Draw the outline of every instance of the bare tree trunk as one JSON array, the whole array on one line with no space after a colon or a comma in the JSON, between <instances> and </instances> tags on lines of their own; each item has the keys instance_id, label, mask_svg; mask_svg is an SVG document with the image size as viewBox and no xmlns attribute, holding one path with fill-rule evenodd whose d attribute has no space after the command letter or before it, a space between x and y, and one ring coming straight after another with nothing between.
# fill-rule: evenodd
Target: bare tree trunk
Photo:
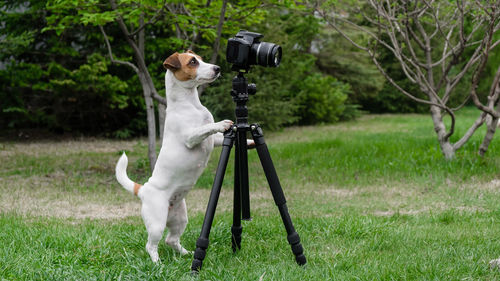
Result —
<instances>
[{"instance_id":1,"label":"bare tree trunk","mask_svg":"<svg viewBox=\"0 0 500 281\"><path fill-rule=\"evenodd\" d=\"M434 125L434 129L437 134L439 143L443 154L445 159L449 160L454 159L455 151L447 136L446 129L442 117L441 109L437 106L431 105L430 108L432 120Z\"/></svg>"},{"instance_id":2,"label":"bare tree trunk","mask_svg":"<svg viewBox=\"0 0 500 281\"><path fill-rule=\"evenodd\" d=\"M152 91L151 86L147 81L145 72L147 72L147 69L142 69L140 68L141 72L140 79L142 85L144 98L145 102L147 115L148 135L148 155L150 167L150 170L153 171L156 161L156 122L154 104L151 93ZM144 59L145 49L145 30L144 28L138 32L138 47L141 59ZM144 25L144 14L142 13L140 17L139 25L142 26Z\"/></svg>"},{"instance_id":3,"label":"bare tree trunk","mask_svg":"<svg viewBox=\"0 0 500 281\"><path fill-rule=\"evenodd\" d=\"M491 118L491 122L487 126L487 132L479 149L479 155L483 157L486 152L493 138L495 133L498 126L499 117L490 115L487 117ZM488 98L488 107L496 112L500 114L498 107L498 101L500 94L500 67L499 67L496 74L493 82L491 88ZM497 109L495 110L495 106Z\"/></svg>"},{"instance_id":4,"label":"bare tree trunk","mask_svg":"<svg viewBox=\"0 0 500 281\"><path fill-rule=\"evenodd\" d=\"M221 11L220 10L219 20L216 29L216 34L217 34L216 38L214 42L212 55L210 61L210 63L214 64L217 61L218 53L220 46L220 41L222 32L222 28L225 20L225 15L227 7L228 0L224 0L222 4Z\"/></svg>"},{"instance_id":5,"label":"bare tree trunk","mask_svg":"<svg viewBox=\"0 0 500 281\"><path fill-rule=\"evenodd\" d=\"M143 72L139 72L139 79L141 82L146 108L147 117L148 133L148 154L150 169L153 172L156 161L156 132L154 106L153 100L151 97L151 91L149 85L146 80L144 76L145 76Z\"/></svg>"},{"instance_id":6,"label":"bare tree trunk","mask_svg":"<svg viewBox=\"0 0 500 281\"><path fill-rule=\"evenodd\" d=\"M484 156L488 149L489 145L491 142L496 131L497 125L498 127L498 122L499 118L493 117L491 122L489 123L487 127L487 131L482 143L481 144L479 150L479 154L480 156Z\"/></svg>"},{"instance_id":7,"label":"bare tree trunk","mask_svg":"<svg viewBox=\"0 0 500 281\"><path fill-rule=\"evenodd\" d=\"M166 106L160 103L158 103L157 106L158 113L158 117L159 123L158 121L159 131L159 135L161 145L163 143L164 125L166 117Z\"/></svg>"}]
</instances>

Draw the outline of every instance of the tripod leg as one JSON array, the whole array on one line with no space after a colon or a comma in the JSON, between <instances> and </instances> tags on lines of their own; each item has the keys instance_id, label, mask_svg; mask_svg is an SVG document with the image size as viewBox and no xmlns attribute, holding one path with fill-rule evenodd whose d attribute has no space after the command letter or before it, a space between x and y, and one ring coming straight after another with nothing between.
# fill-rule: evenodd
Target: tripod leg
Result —
<instances>
[{"instance_id":1,"label":"tripod leg","mask_svg":"<svg viewBox=\"0 0 500 281\"><path fill-rule=\"evenodd\" d=\"M287 238L296 259L296 262L300 265L306 264L306 258L303 253L303 248L300 242L299 234L295 230L288 211L285 198L268 149L264 139L262 129L257 125L255 124L251 126L251 133L256 145L256 149L264 171L273 196L275 202L279 210L283 222L288 235Z\"/></svg>"},{"instance_id":2,"label":"tripod leg","mask_svg":"<svg viewBox=\"0 0 500 281\"><path fill-rule=\"evenodd\" d=\"M201 269L203 261L206 255L206 251L209 244L209 236L221 188L230 153L235 137L233 130L229 130L224 133L224 139L222 149L214 181L204 219L201 232L196 244L196 249L194 253L194 257L191 268L194 274Z\"/></svg>"},{"instance_id":3,"label":"tripod leg","mask_svg":"<svg viewBox=\"0 0 500 281\"><path fill-rule=\"evenodd\" d=\"M233 210L233 224L231 228L232 236L232 246L233 252L241 248L241 236L242 232L241 219L241 196L240 173L240 162L239 153L237 149L235 149L234 187ZM235 140L238 142L238 139ZM235 145L238 146L238 144Z\"/></svg>"},{"instance_id":4,"label":"tripod leg","mask_svg":"<svg viewBox=\"0 0 500 281\"><path fill-rule=\"evenodd\" d=\"M246 136L246 130L238 130L237 135L237 153L239 153L239 174L241 200L242 220L251 220L250 209L249 188L248 165L248 156Z\"/></svg>"}]
</instances>

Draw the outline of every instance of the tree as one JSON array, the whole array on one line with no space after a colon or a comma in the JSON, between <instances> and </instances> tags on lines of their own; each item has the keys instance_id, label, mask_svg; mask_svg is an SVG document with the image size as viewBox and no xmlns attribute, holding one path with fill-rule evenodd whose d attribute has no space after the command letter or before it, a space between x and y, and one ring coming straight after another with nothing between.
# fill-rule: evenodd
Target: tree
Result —
<instances>
[{"instance_id":1,"label":"tree","mask_svg":"<svg viewBox=\"0 0 500 281\"><path fill-rule=\"evenodd\" d=\"M162 134L164 105L166 107L166 99L158 94L153 77L150 73L145 53L146 43L153 40L157 42L163 39L155 37L155 30L172 28L177 36L166 39L169 43L171 53L188 46L192 49L203 39L214 40L212 60L216 60L219 49L223 23L227 21L225 16L226 12L231 12L229 19L240 24L245 23L245 18L233 18L240 12L250 10L250 13L262 5L260 1L248 1L232 9L228 7L228 1L219 2L207 1L203 3L199 1L188 1L184 3L167 3L167 1L142 1L138 2L126 0L119 1L115 0L102 1L96 0L87 1L49 0L47 6L52 13L48 18L51 28L59 33L75 25L88 25L97 26L102 34L111 62L126 66L136 73L142 86L144 101L146 105L148 132L148 156L151 170L153 170L156 160L156 122L153 98L159 103L160 121L160 137ZM121 32L121 36L125 41L129 48L117 58L110 40L106 32L106 25L115 24ZM134 62L125 59L131 52Z\"/></svg>"},{"instance_id":2,"label":"tree","mask_svg":"<svg viewBox=\"0 0 500 281\"><path fill-rule=\"evenodd\" d=\"M500 44L500 40L494 41L492 36L500 30L500 1L435 1L431 0L399 1L369 0L366 4L356 1L320 1L315 3L316 12L332 27L353 45L367 53L375 65L385 78L404 95L419 103L429 106L432 120L442 152L447 159L452 159L456 151L463 146L483 123L487 113L496 118L500 116L493 108L497 102L496 90L489 91L487 105L481 105L475 91L478 85L480 76L487 62L490 51ZM381 64L378 55L380 47L390 51L398 61L406 77L417 86L424 97L419 97L400 86L385 70ZM449 138L455 133L455 112L461 108L470 97L482 112L464 135L453 144ZM464 77L472 71L474 75L470 83L470 94L459 104L451 104L452 97L457 91L457 87ZM351 29L362 32L368 38L361 42L352 38L346 31ZM451 122L448 130L442 118L446 115L450 116ZM479 34L485 34L480 40L475 40ZM492 85L492 89L496 89L497 85Z\"/></svg>"}]
</instances>

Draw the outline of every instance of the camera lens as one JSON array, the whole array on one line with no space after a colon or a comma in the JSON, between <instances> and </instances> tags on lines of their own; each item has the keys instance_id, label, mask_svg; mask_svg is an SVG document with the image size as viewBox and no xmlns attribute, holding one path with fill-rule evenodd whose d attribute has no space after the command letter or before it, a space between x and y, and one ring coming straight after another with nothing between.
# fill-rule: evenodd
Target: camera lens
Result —
<instances>
[{"instance_id":1,"label":"camera lens","mask_svg":"<svg viewBox=\"0 0 500 281\"><path fill-rule=\"evenodd\" d=\"M280 63L281 60L282 50L280 46L272 43L264 42L260 42L252 45L251 52L255 57L255 64L263 66L277 67Z\"/></svg>"}]
</instances>

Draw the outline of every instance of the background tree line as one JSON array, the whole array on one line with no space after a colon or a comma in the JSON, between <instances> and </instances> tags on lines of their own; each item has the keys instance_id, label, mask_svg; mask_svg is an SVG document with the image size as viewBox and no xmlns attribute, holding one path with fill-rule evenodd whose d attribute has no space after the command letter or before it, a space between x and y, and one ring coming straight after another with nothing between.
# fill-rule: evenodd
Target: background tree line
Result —
<instances>
[{"instance_id":1,"label":"background tree line","mask_svg":"<svg viewBox=\"0 0 500 281\"><path fill-rule=\"evenodd\" d=\"M233 117L233 103L229 94L233 74L225 60L226 41L240 29L247 29L265 34L264 40L282 45L284 54L281 67L274 69L254 67L249 76L250 81L258 83L259 92L249 103L251 118L271 129L291 125L329 123L356 117L360 110L370 112L427 112L428 107L405 97L380 74L368 55L348 42L328 23L328 19L318 14L318 6L327 7L362 26L374 29L374 25L359 14L360 10L366 15L377 16L377 11L371 10L368 4L343 1L359 10L338 9L338 1L310 1L299 4L289 1L139 1L27 1L9 0L1 1L0 16L0 130L14 130L36 128L58 133L79 133L121 138L144 135L148 129L144 82L130 66L112 62L137 63L131 40L137 43L150 76L151 99L155 107L162 107L161 98L164 94L162 61L172 52L193 49L208 61L212 61L222 67L224 76L203 91L202 101L213 113L216 120ZM416 95L421 95L418 86L407 78L393 53L380 47L377 53L378 61L395 82ZM500 61L500 54L496 50L490 56L478 87L480 96L491 84ZM345 29L346 34L367 43L371 42L358 29ZM453 96L454 104L460 104L468 94L468 88L458 87L461 93ZM467 17L465 27L471 29L474 18ZM123 26L116 22L121 18L129 35L123 37ZM161 109L152 118L161 119ZM161 125L154 128L156 134L160 134Z\"/></svg>"}]
</instances>

